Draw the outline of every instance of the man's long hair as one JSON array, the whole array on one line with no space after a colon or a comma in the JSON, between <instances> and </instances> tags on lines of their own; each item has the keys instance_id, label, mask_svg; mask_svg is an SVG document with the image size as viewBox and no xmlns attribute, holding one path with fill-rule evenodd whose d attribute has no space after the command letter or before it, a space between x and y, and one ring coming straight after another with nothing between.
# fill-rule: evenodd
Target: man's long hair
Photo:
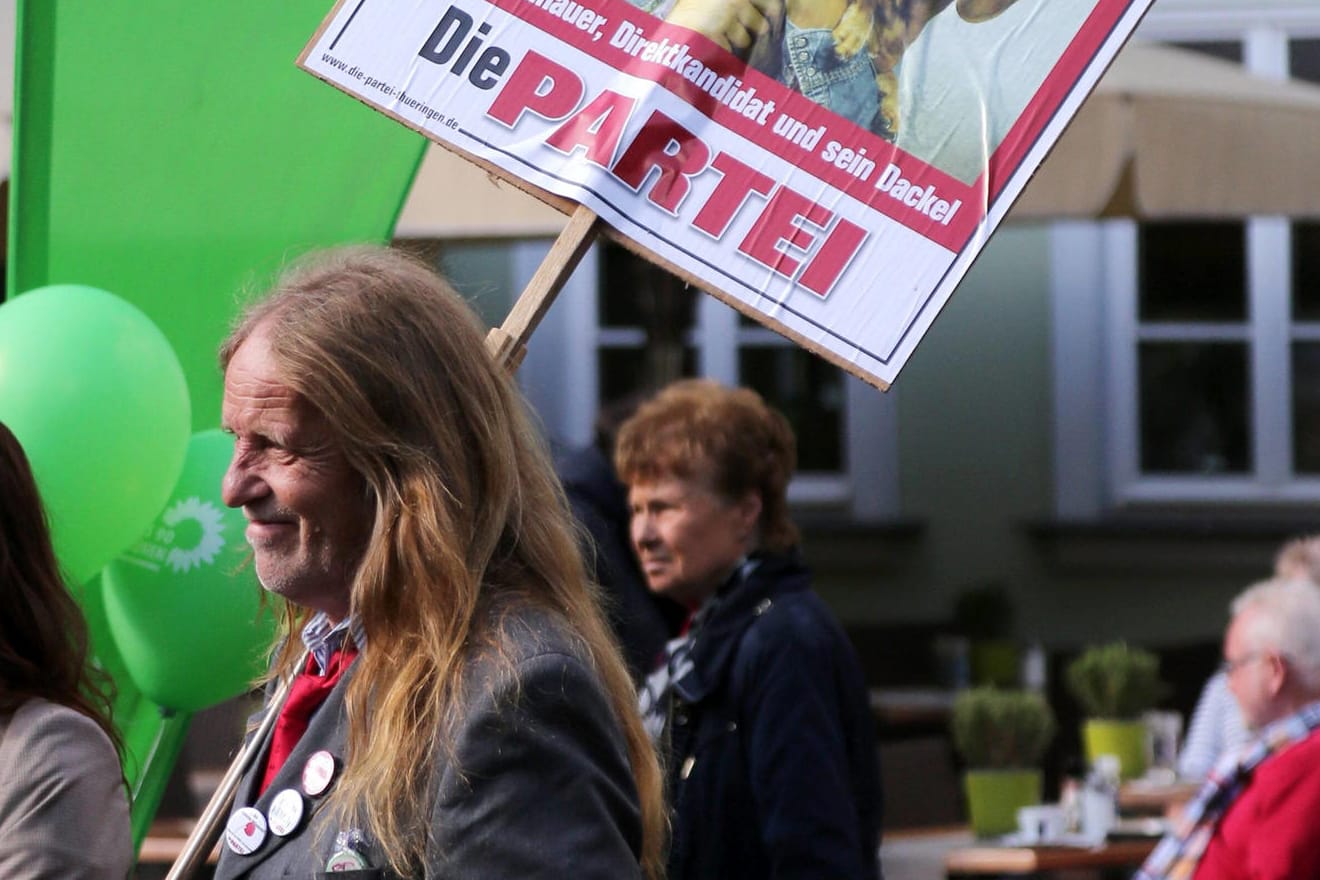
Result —
<instances>
[{"instance_id":1,"label":"man's long hair","mask_svg":"<svg viewBox=\"0 0 1320 880\"><path fill-rule=\"evenodd\" d=\"M285 273L270 296L247 311L220 351L222 367L259 324L270 342L282 380L325 416L336 443L374 493L375 519L368 547L351 588L351 608L368 641L346 696L349 764L333 798L342 818L364 820L399 874L422 862L427 838L428 784L437 759L452 756L451 722L463 712L463 671L473 653L498 647L501 611L523 604L547 608L567 622L600 676L626 741L641 802L643 837L642 865L648 877L661 876L663 804L657 759L637 717L633 687L591 590L566 506L546 449L507 370L486 353L478 320L468 305L430 267L398 252L370 245L319 253ZM296 635L308 612L289 606L274 674L288 674L295 661Z\"/></svg>"},{"instance_id":2,"label":"man's long hair","mask_svg":"<svg viewBox=\"0 0 1320 880\"><path fill-rule=\"evenodd\" d=\"M118 748L121 742L110 721L110 680L90 665L87 628L78 605L68 591L57 562L45 512L27 457L12 431L0 422L0 713L12 712L28 699L40 698L71 708L96 722Z\"/></svg>"}]
</instances>

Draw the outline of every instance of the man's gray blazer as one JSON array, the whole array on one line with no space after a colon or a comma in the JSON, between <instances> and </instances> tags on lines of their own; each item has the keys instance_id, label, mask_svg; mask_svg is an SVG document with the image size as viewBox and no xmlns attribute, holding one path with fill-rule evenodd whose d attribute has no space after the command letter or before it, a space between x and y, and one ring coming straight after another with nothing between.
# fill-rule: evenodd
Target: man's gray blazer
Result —
<instances>
[{"instance_id":1,"label":"man's gray blazer","mask_svg":"<svg viewBox=\"0 0 1320 880\"><path fill-rule=\"evenodd\" d=\"M467 700L462 718L455 720L455 764L441 758L435 774L426 863L411 876L431 880L518 878L626 880L639 877L640 825L638 800L624 740L596 676L556 615L524 610L505 624L503 651L514 660L513 676L495 676L484 659L473 662L467 675ZM322 877L340 833L358 830L337 827L323 806L326 795L306 799L312 814L295 833L283 838L268 833L262 846L251 855L240 855L223 846L215 880ZM270 787L258 797L256 790L265 765L265 749L240 785L235 808L251 804L265 813L274 797L285 788L299 788L306 760L319 749L331 752L342 766L345 755L344 695L360 661L359 657L327 699ZM347 877L393 878L377 848L364 847L370 870Z\"/></svg>"}]
</instances>

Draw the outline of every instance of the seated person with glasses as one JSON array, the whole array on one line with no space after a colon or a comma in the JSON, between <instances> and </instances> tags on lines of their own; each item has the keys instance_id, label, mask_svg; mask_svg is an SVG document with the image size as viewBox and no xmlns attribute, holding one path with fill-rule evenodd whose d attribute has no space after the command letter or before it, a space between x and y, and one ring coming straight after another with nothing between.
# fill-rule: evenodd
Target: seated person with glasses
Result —
<instances>
[{"instance_id":1,"label":"seated person with glasses","mask_svg":"<svg viewBox=\"0 0 1320 880\"><path fill-rule=\"evenodd\" d=\"M1308 580L1275 579L1252 586L1233 601L1231 620L1224 641L1223 673L1253 736L1245 745L1225 752L1175 826L1152 853L1133 880L1189 878L1196 880L1292 880L1320 877L1320 835L1314 826L1320 813L1320 669L1320 587Z\"/></svg>"},{"instance_id":2,"label":"seated person with glasses","mask_svg":"<svg viewBox=\"0 0 1320 880\"><path fill-rule=\"evenodd\" d=\"M1249 732L1229 685L1226 674L1220 669L1206 682L1195 706L1178 760L1178 775L1187 781L1202 782L1225 751L1245 743L1249 738ZM1274 576L1281 579L1303 579L1320 583L1320 536L1311 535L1290 540L1279 549L1275 559Z\"/></svg>"}]
</instances>

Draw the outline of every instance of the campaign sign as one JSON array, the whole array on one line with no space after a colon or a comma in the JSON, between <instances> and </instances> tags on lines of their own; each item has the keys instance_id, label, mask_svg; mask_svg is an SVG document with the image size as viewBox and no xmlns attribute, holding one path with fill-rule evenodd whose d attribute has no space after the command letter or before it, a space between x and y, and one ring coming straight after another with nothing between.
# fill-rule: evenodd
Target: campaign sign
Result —
<instances>
[{"instance_id":1,"label":"campaign sign","mask_svg":"<svg viewBox=\"0 0 1320 880\"><path fill-rule=\"evenodd\" d=\"M340 0L299 58L301 67L444 145L479 159L507 178L589 206L628 244L754 318L879 387L887 387L1079 105L1153 0L687 0L617 0ZM748 48L750 31L765 34Z\"/></svg>"}]
</instances>

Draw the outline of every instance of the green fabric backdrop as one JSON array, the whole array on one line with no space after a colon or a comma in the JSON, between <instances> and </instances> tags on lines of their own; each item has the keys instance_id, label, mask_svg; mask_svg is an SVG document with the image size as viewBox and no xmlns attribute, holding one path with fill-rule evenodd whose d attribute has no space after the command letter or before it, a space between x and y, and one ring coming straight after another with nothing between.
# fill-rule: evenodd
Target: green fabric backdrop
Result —
<instances>
[{"instance_id":1,"label":"green fabric backdrop","mask_svg":"<svg viewBox=\"0 0 1320 880\"><path fill-rule=\"evenodd\" d=\"M159 0L20 0L7 278L10 295L61 281L91 285L110 291L142 308L166 334L183 365L190 391L194 432L217 426L221 385L214 351L236 309L236 291L262 284L285 259L311 248L343 241L387 240L426 144L422 138L296 69L295 59L331 6L331 0L231 0L206 4ZM127 745L126 769L135 792L134 832L140 842L154 813L188 725L188 715L167 716L135 690L113 648L96 578L82 591L98 658L117 678L116 716ZM204 626L205 621L178 621L179 626Z\"/></svg>"}]
</instances>

